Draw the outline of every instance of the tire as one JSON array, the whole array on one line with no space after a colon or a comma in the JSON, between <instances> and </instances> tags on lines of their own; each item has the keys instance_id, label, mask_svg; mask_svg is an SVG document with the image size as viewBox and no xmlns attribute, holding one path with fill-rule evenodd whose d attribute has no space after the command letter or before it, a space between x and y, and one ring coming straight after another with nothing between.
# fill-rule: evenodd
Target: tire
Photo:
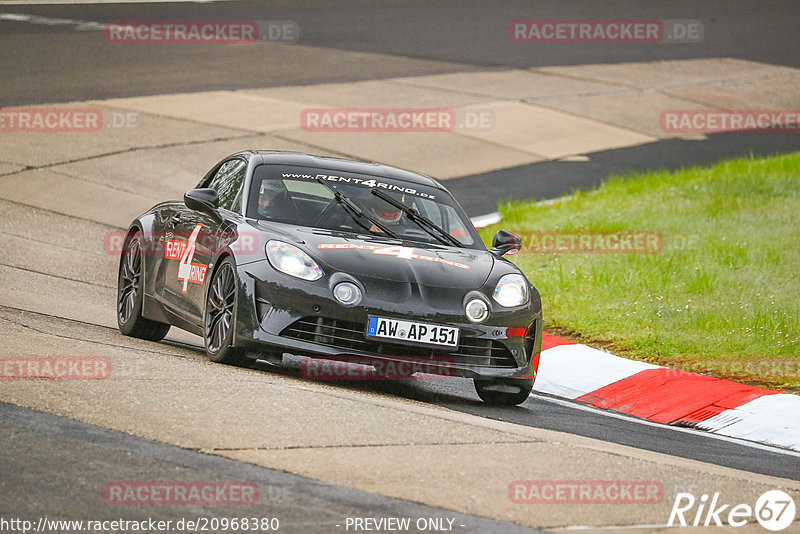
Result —
<instances>
[{"instance_id":1,"label":"tire","mask_svg":"<svg viewBox=\"0 0 800 534\"><path fill-rule=\"evenodd\" d=\"M144 269L142 246L141 240L143 235L137 230L126 239L121 255L118 276L117 311L117 319L120 332L128 336L153 341L159 341L163 339L170 329L170 325L146 319L142 316L143 298L143 290L142 281Z\"/></svg>"},{"instance_id":2,"label":"tire","mask_svg":"<svg viewBox=\"0 0 800 534\"><path fill-rule=\"evenodd\" d=\"M219 264L213 275L206 299L204 315L204 341L207 357L214 362L239 366L246 366L250 365L250 359L245 356L245 351L232 347L232 338L236 320L237 292L236 276L234 264L230 257L226 257Z\"/></svg>"},{"instance_id":3,"label":"tire","mask_svg":"<svg viewBox=\"0 0 800 534\"><path fill-rule=\"evenodd\" d=\"M479 397L488 404L500 406L515 406L523 403L529 396L533 387L533 379L522 379L474 379L474 386Z\"/></svg>"}]
</instances>

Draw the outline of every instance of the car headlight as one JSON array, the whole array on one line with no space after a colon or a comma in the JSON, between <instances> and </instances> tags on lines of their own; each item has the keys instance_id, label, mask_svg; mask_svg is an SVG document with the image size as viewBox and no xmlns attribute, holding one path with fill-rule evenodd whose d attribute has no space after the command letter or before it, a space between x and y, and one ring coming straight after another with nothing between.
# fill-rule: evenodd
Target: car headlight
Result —
<instances>
[{"instance_id":1,"label":"car headlight","mask_svg":"<svg viewBox=\"0 0 800 534\"><path fill-rule=\"evenodd\" d=\"M529 299L528 285L523 276L519 274L509 274L503 276L497 284L493 294L493 299L501 305L505 307L513 307L523 305L527 303Z\"/></svg>"},{"instance_id":2,"label":"car headlight","mask_svg":"<svg viewBox=\"0 0 800 534\"><path fill-rule=\"evenodd\" d=\"M314 261L311 257L296 246L281 241L271 240L266 243L266 251L267 257L271 265L277 270L295 277L311 281L320 279L324 274L322 270Z\"/></svg>"}]
</instances>

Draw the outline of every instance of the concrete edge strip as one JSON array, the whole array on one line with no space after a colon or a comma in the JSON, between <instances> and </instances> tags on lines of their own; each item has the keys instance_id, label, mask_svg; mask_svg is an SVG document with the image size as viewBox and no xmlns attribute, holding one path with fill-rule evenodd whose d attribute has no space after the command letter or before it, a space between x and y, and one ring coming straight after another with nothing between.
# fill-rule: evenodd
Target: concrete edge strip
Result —
<instances>
[{"instance_id":1,"label":"concrete edge strip","mask_svg":"<svg viewBox=\"0 0 800 534\"><path fill-rule=\"evenodd\" d=\"M793 450L800 451L800 396L769 390L711 377L631 360L545 333L534 390L538 392L668 425L695 428L722 435Z\"/></svg>"},{"instance_id":2,"label":"concrete edge strip","mask_svg":"<svg viewBox=\"0 0 800 534\"><path fill-rule=\"evenodd\" d=\"M218 454L184 448L168 443L164 443L79 421L63 416L48 413L0 401L0 418L2 424L25 428L34 432L80 443L85 442L105 449L127 453L134 456L155 461L171 463L185 468L209 473L221 479L229 478L256 483L261 488L271 489L280 493L299 494L317 500L360 509L366 512L415 518L448 516L454 519L462 532L489 533L536 533L545 531L507 521L427 505L409 500L389 497L376 493L318 480L293 473L228 458Z\"/></svg>"}]
</instances>

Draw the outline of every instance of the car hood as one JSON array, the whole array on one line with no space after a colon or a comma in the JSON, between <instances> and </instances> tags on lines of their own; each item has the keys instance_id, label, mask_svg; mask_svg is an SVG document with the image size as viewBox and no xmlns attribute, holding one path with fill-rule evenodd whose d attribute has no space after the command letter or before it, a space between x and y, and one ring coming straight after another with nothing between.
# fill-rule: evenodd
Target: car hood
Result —
<instances>
[{"instance_id":1,"label":"car hood","mask_svg":"<svg viewBox=\"0 0 800 534\"><path fill-rule=\"evenodd\" d=\"M482 287L491 273L494 263L492 255L487 251L430 245L416 242L405 242L399 245L397 241L379 237L359 236L321 231L297 229L294 233L299 244L304 247L326 272L336 271L393 281L446 288L475 289Z\"/></svg>"}]
</instances>

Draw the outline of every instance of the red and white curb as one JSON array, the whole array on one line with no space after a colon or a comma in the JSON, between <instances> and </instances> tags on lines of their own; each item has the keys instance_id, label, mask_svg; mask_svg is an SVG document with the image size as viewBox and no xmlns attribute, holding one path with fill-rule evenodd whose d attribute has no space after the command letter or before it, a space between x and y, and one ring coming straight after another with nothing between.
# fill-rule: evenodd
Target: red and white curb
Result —
<instances>
[{"instance_id":1,"label":"red and white curb","mask_svg":"<svg viewBox=\"0 0 800 534\"><path fill-rule=\"evenodd\" d=\"M535 391L664 424L701 429L719 435L800 451L800 396L793 395L626 359L594 348L544 333L538 371L534 387ZM477 229L499 222L502 218L498 212L471 219ZM536 204L549 204L569 198L564 197Z\"/></svg>"},{"instance_id":2,"label":"red and white curb","mask_svg":"<svg viewBox=\"0 0 800 534\"><path fill-rule=\"evenodd\" d=\"M800 396L792 395L618 357L612 354L544 333L538 371L533 391L568 399L595 407L630 415L653 422L695 428L730 437L800 451Z\"/></svg>"}]
</instances>

